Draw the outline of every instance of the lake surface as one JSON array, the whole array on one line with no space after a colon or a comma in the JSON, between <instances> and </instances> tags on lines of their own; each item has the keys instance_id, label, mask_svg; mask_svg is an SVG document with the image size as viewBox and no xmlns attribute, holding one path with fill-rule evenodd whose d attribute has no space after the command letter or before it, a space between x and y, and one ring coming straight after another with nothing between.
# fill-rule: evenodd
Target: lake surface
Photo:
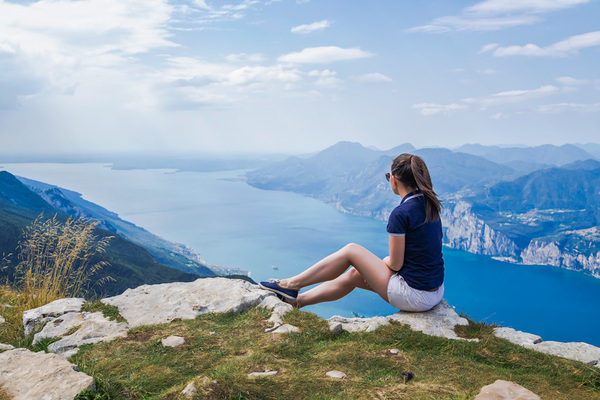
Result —
<instances>
[{"instance_id":1,"label":"lake surface","mask_svg":"<svg viewBox=\"0 0 600 400\"><path fill-rule=\"evenodd\" d=\"M83 197L106 208L164 238L191 246L209 263L248 270L255 281L293 275L349 242L359 243L381 257L386 256L388 239L385 222L344 214L316 200L291 193L261 190L251 187L239 179L246 171L209 172L179 172L163 170L113 170L106 164L6 164L2 167L13 174L52 184L82 193ZM446 300L460 312L474 319L509 327L540 335L546 340L581 341L600 346L600 313L597 307L600 296L600 280L580 273L547 266L526 266L497 261L490 258L445 248L444 255L446 266ZM397 311L373 293L357 289L345 299L305 308L325 318L335 315L350 316L388 315Z\"/></svg>"}]
</instances>

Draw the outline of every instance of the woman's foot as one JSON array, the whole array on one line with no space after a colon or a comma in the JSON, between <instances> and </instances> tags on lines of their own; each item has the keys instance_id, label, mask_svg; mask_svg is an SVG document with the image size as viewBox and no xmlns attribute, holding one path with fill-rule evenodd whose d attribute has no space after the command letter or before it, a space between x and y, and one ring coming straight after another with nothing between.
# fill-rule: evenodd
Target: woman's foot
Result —
<instances>
[{"instance_id":1,"label":"woman's foot","mask_svg":"<svg viewBox=\"0 0 600 400\"><path fill-rule=\"evenodd\" d=\"M287 300L296 301L298 294L298 290L291 290L281 286L279 280L274 279L270 279L267 281L263 281L259 283L259 287L263 289L268 290L277 294L281 296Z\"/></svg>"}]
</instances>

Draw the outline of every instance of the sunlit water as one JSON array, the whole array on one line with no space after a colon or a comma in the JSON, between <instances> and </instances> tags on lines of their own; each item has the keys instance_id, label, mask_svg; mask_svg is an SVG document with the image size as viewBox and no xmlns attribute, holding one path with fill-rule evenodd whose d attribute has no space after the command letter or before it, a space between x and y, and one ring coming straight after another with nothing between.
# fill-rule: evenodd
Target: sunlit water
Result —
<instances>
[{"instance_id":1,"label":"sunlit water","mask_svg":"<svg viewBox=\"0 0 600 400\"><path fill-rule=\"evenodd\" d=\"M14 174L56 185L82 193L84 198L104 207L164 238L192 246L208 263L240 268L250 271L254 280L291 276L349 242L355 242L363 245L381 257L387 255L387 236L384 222L344 214L316 200L291 193L258 190L235 178L243 176L244 171L201 173L158 170L141 170L119 171L102 164L3 164L6 170ZM580 341L600 345L600 320L597 306L600 295L600 280L580 273L547 266L526 266L497 261L490 258L445 248L446 276L446 300L459 311L473 318L541 335L545 340ZM353 316L389 315L396 311L372 292L358 290L338 301L306 308L325 318L334 315Z\"/></svg>"}]
</instances>

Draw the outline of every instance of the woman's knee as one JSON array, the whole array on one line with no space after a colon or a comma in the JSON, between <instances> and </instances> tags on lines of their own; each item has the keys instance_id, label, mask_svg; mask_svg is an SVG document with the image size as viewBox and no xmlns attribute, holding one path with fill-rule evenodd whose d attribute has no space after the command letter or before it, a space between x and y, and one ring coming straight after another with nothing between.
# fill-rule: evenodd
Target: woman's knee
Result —
<instances>
[{"instance_id":1,"label":"woman's knee","mask_svg":"<svg viewBox=\"0 0 600 400\"><path fill-rule=\"evenodd\" d=\"M352 267L351 266L343 275L343 279L346 285L354 287L364 287L366 284L364 277L361 274L356 268Z\"/></svg>"},{"instance_id":2,"label":"woman's knee","mask_svg":"<svg viewBox=\"0 0 600 400\"><path fill-rule=\"evenodd\" d=\"M366 249L362 246L355 243L350 243L343 247L342 250L346 255L348 258L352 258L352 257L364 252Z\"/></svg>"}]
</instances>

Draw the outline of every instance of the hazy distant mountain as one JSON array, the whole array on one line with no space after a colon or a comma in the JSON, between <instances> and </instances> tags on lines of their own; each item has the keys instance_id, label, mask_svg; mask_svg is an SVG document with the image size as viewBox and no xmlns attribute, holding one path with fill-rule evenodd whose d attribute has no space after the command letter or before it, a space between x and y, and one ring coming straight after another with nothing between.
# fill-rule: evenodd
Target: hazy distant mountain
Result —
<instances>
[{"instance_id":1,"label":"hazy distant mountain","mask_svg":"<svg viewBox=\"0 0 600 400\"><path fill-rule=\"evenodd\" d=\"M582 148L582 149L591 154L598 159L600 159L600 144L596 143L588 143L584 144L575 144L575 146Z\"/></svg>"},{"instance_id":2,"label":"hazy distant mountain","mask_svg":"<svg viewBox=\"0 0 600 400\"><path fill-rule=\"evenodd\" d=\"M413 149L408 151L423 157L429 168L435 190L444 202L443 214L446 245L475 253L509 258L516 262L553 265L574 269L581 269L600 278L600 162L592 159L589 154L574 146L540 146L533 148L505 148L474 145L467 145L456 151L440 148ZM292 191L314 197L352 214L385 220L400 199L390 191L384 175L389 170L395 151L382 152L364 148L358 144L340 143L304 160L293 158L247 173L247 183L263 189Z\"/></svg>"},{"instance_id":3,"label":"hazy distant mountain","mask_svg":"<svg viewBox=\"0 0 600 400\"><path fill-rule=\"evenodd\" d=\"M0 254L7 255L13 253L8 258L10 262L7 268L0 269L0 275L10 278L18 261L15 254L17 245L22 237L24 228L30 224L42 212L49 217L56 215L60 221L64 221L71 215L79 217L89 217L90 213L86 210L72 203L56 188L46 189L44 194L47 199L52 199L51 204L44 200L42 196L32 191L10 173L3 170L0 174ZM104 260L109 262L110 266L103 268L95 278L111 275L116 281L107 283L100 288L95 288L102 293L111 294L120 293L126 289L144 284L180 281L190 281L198 278L199 274L192 274L168 267L162 264L144 248L127 240L111 231L97 227L94 234L99 238L113 236L105 253L96 255L94 261ZM206 269L206 275L215 275L210 270ZM108 225L107 221L102 221L103 226Z\"/></svg>"},{"instance_id":4,"label":"hazy distant mountain","mask_svg":"<svg viewBox=\"0 0 600 400\"><path fill-rule=\"evenodd\" d=\"M524 162L533 165L538 164L540 167L546 165L560 166L566 164L579 160L595 159L593 155L578 146L567 144L560 146L548 145L544 145L533 147L511 147L487 146L476 144L467 144L458 148L457 151L468 153L480 156L494 162L511 166L511 163L518 162Z\"/></svg>"},{"instance_id":5,"label":"hazy distant mountain","mask_svg":"<svg viewBox=\"0 0 600 400\"><path fill-rule=\"evenodd\" d=\"M534 172L510 182L502 182L484 190L480 195L466 200L473 202L473 211L493 228L505 234L522 246L527 244L531 240L554 237L566 231L574 231L592 228L600 225L600 166L595 169L574 168L574 166L591 167L590 162L579 162L566 168L553 168ZM599 242L595 247L600 247Z\"/></svg>"}]
</instances>

